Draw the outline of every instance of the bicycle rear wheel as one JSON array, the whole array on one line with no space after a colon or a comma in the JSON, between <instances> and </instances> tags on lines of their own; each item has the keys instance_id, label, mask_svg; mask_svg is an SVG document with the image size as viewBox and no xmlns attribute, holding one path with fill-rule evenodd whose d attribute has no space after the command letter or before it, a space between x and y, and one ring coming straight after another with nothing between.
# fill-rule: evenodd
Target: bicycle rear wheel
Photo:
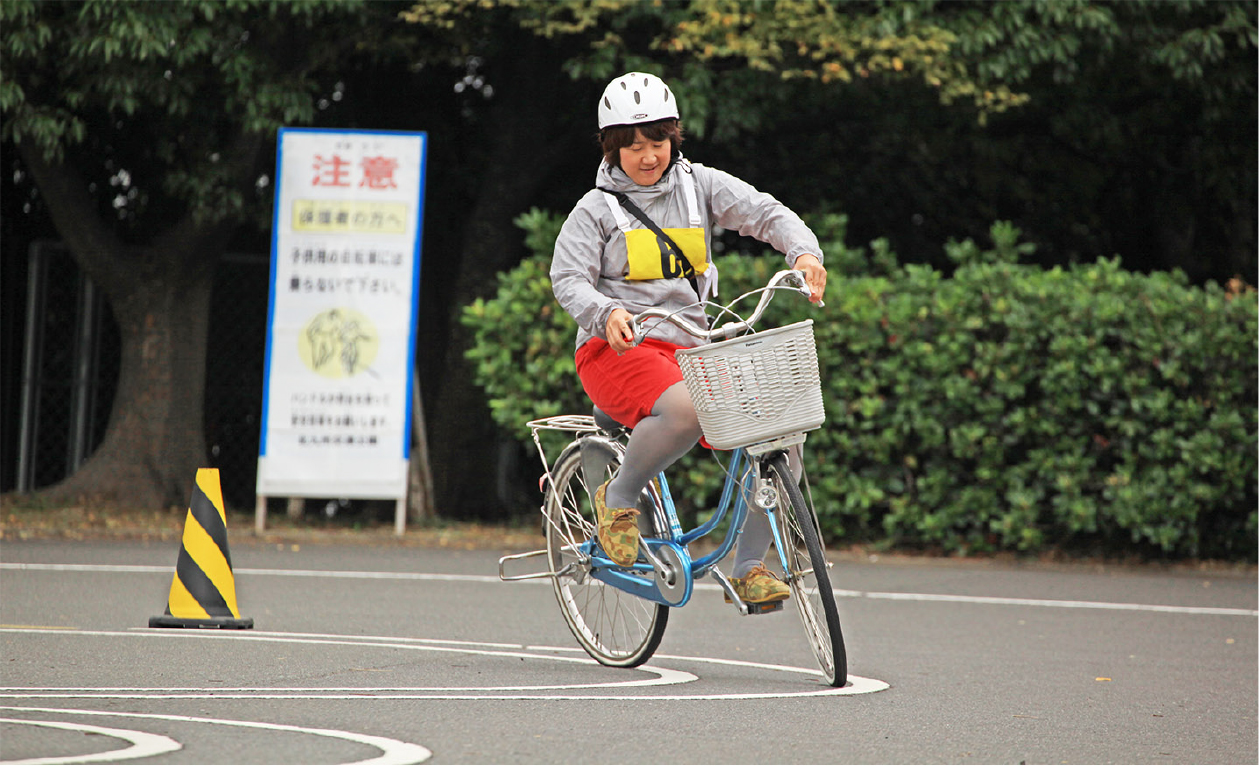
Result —
<instances>
[{"instance_id":1,"label":"bicycle rear wheel","mask_svg":"<svg viewBox=\"0 0 1259 766\"><path fill-rule=\"evenodd\" d=\"M592 498L599 485L610 477L619 465L619 459L610 454L598 476L591 475L588 482L582 464L581 449L575 449L562 456L552 472L553 484L547 493L545 506L547 551L550 570L557 573L552 579L556 598L570 630L587 653L602 664L617 667L635 667L649 659L660 643L667 623L668 607L630 594L591 577L589 556L581 552L581 547L596 535Z\"/></svg>"},{"instance_id":2,"label":"bicycle rear wheel","mask_svg":"<svg viewBox=\"0 0 1259 766\"><path fill-rule=\"evenodd\" d=\"M815 513L807 504L791 473L786 455L779 453L768 462L768 474L777 492L778 500L777 520L786 550L779 551L788 583L814 653L827 684L836 687L845 686L847 678L847 658L836 605Z\"/></svg>"}]
</instances>

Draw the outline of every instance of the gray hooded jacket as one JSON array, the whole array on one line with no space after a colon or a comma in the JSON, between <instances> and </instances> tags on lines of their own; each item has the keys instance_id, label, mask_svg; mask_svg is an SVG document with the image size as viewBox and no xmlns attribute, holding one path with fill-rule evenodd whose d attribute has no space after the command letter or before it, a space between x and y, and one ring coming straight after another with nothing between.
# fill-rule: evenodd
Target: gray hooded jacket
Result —
<instances>
[{"instance_id":1,"label":"gray hooded jacket","mask_svg":"<svg viewBox=\"0 0 1259 766\"><path fill-rule=\"evenodd\" d=\"M598 170L595 189L583 196L568 216L557 239L550 272L555 299L578 322L577 348L593 337L605 338L606 321L615 308L624 308L633 315L652 307L675 311L698 301L694 288L685 277L632 281L624 278L628 268L626 241L600 188L625 192L660 229L689 227L688 204L678 173L693 174L710 265L712 260L711 233L714 224L756 239L785 254L788 266L794 266L797 256L808 253L824 258L815 235L794 212L770 195L727 173L679 158L659 182L649 187L636 185L623 170L602 162ZM690 348L703 343L670 323L662 323L652 330L651 337ZM685 308L679 315L702 328L707 323L702 307ZM630 214L632 228L647 228Z\"/></svg>"}]
</instances>

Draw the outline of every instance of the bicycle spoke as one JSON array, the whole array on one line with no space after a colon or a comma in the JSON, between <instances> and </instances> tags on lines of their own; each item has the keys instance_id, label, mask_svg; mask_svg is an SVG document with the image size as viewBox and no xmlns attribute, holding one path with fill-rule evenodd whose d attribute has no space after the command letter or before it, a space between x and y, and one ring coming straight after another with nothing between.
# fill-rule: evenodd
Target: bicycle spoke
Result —
<instances>
[{"instance_id":1,"label":"bicycle spoke","mask_svg":"<svg viewBox=\"0 0 1259 766\"><path fill-rule=\"evenodd\" d=\"M595 535L593 507L588 486L585 481L580 452L574 451L553 468L554 486L549 489L545 510L547 517L547 547L552 572L560 572L566 561L576 563L570 575L554 577L555 595L571 631L588 654L603 664L631 667L646 661L659 643L667 621L668 608L632 595L591 576L589 555L582 552ZM616 466L610 465L604 475L610 475Z\"/></svg>"}]
</instances>

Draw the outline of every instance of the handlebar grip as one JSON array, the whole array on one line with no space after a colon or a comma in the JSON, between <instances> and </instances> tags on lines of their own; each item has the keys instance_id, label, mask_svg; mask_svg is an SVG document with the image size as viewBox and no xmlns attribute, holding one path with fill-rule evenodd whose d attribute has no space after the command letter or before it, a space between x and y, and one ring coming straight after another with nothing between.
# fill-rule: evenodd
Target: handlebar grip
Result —
<instances>
[{"instance_id":1,"label":"handlebar grip","mask_svg":"<svg viewBox=\"0 0 1259 766\"><path fill-rule=\"evenodd\" d=\"M792 282L799 292L807 298L812 298L812 289L808 286L806 278L803 271L792 269L783 279L784 283L788 281ZM817 307L821 308L825 306L824 301L817 301Z\"/></svg>"},{"instance_id":2,"label":"handlebar grip","mask_svg":"<svg viewBox=\"0 0 1259 766\"><path fill-rule=\"evenodd\" d=\"M629 323L629 327L632 337L630 343L632 348L640 344L644 337L644 331L639 316L631 316Z\"/></svg>"}]
</instances>

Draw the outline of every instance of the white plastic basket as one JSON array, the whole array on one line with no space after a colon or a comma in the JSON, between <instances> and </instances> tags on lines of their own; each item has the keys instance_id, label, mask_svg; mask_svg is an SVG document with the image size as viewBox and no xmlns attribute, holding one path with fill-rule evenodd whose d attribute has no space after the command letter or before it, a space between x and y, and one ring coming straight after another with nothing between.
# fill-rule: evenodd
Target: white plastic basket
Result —
<instances>
[{"instance_id":1,"label":"white plastic basket","mask_svg":"<svg viewBox=\"0 0 1259 766\"><path fill-rule=\"evenodd\" d=\"M717 449L733 449L820 427L825 419L812 319L739 338L675 352L705 438Z\"/></svg>"}]
</instances>

